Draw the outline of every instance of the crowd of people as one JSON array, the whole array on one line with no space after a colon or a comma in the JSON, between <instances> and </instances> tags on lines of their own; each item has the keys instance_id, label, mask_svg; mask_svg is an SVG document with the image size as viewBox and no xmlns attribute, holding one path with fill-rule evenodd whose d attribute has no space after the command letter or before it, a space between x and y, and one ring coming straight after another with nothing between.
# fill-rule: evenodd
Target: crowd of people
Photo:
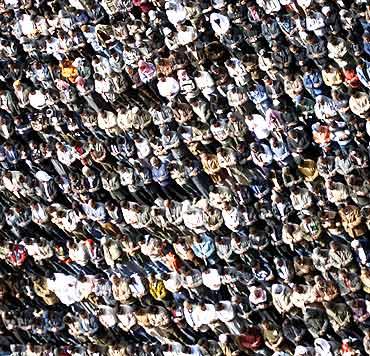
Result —
<instances>
[{"instance_id":1,"label":"crowd of people","mask_svg":"<svg viewBox=\"0 0 370 356\"><path fill-rule=\"evenodd\" d=\"M13 355L166 356L345 356L370 355L370 246L368 240L370 225L370 5L364 0L0 0L0 241L0 351Z\"/></svg>"}]
</instances>

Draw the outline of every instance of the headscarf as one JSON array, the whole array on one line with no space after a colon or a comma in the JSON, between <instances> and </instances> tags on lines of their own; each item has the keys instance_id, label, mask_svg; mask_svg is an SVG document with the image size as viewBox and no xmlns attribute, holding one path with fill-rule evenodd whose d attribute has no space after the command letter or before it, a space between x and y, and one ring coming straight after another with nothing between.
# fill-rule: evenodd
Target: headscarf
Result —
<instances>
[{"instance_id":1,"label":"headscarf","mask_svg":"<svg viewBox=\"0 0 370 356\"><path fill-rule=\"evenodd\" d=\"M155 66L151 63L146 62L143 60L139 60L138 63L139 71L144 74L150 74L154 72L155 70Z\"/></svg>"},{"instance_id":2,"label":"headscarf","mask_svg":"<svg viewBox=\"0 0 370 356\"><path fill-rule=\"evenodd\" d=\"M75 81L76 86L84 88L83 87L85 86L86 82L86 81L82 76L78 76Z\"/></svg>"},{"instance_id":3,"label":"headscarf","mask_svg":"<svg viewBox=\"0 0 370 356\"><path fill-rule=\"evenodd\" d=\"M61 90L65 90L69 88L70 85L66 82L60 79L57 79L56 81L56 85L57 89Z\"/></svg>"},{"instance_id":4,"label":"headscarf","mask_svg":"<svg viewBox=\"0 0 370 356\"><path fill-rule=\"evenodd\" d=\"M35 176L39 181L43 182L47 182L51 180L52 178L49 174L44 171L40 171L42 170L38 171L35 175Z\"/></svg>"}]
</instances>

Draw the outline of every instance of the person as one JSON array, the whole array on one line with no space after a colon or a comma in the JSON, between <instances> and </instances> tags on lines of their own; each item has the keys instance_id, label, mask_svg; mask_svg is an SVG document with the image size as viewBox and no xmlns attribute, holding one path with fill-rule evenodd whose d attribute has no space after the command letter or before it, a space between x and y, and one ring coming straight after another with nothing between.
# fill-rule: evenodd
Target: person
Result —
<instances>
[{"instance_id":1,"label":"person","mask_svg":"<svg viewBox=\"0 0 370 356\"><path fill-rule=\"evenodd\" d=\"M162 355L233 356L241 354L270 355L361 355L369 352L368 297L370 287L367 234L369 225L369 60L370 42L369 7L365 1L249 0L132 0L79 0L38 2L0 1L0 202L0 351L6 354L110 355Z\"/></svg>"}]
</instances>

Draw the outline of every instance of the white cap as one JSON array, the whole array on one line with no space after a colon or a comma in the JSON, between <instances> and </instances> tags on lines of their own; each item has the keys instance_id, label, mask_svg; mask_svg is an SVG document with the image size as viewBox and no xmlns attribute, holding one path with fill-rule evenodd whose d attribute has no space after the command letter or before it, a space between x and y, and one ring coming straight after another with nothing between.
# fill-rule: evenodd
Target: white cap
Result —
<instances>
[{"instance_id":1,"label":"white cap","mask_svg":"<svg viewBox=\"0 0 370 356\"><path fill-rule=\"evenodd\" d=\"M172 30L170 28L166 27L165 28L164 26L163 31L164 36L168 36L171 32L172 34Z\"/></svg>"},{"instance_id":2,"label":"white cap","mask_svg":"<svg viewBox=\"0 0 370 356\"><path fill-rule=\"evenodd\" d=\"M150 20L154 20L156 17L156 12L154 10L150 10L148 13L149 18Z\"/></svg>"},{"instance_id":3,"label":"white cap","mask_svg":"<svg viewBox=\"0 0 370 356\"><path fill-rule=\"evenodd\" d=\"M85 165L82 169L82 173L85 177L90 171L90 168L86 166Z\"/></svg>"},{"instance_id":4,"label":"white cap","mask_svg":"<svg viewBox=\"0 0 370 356\"><path fill-rule=\"evenodd\" d=\"M332 9L328 6L324 6L321 11L325 16L328 15L328 14L331 10Z\"/></svg>"},{"instance_id":5,"label":"white cap","mask_svg":"<svg viewBox=\"0 0 370 356\"><path fill-rule=\"evenodd\" d=\"M351 247L354 248L356 248L360 246L360 244L358 240L353 240L351 243Z\"/></svg>"},{"instance_id":6,"label":"white cap","mask_svg":"<svg viewBox=\"0 0 370 356\"><path fill-rule=\"evenodd\" d=\"M297 346L295 350L294 356L301 356L305 355L307 351L308 351L306 347L302 346Z\"/></svg>"},{"instance_id":7,"label":"white cap","mask_svg":"<svg viewBox=\"0 0 370 356\"><path fill-rule=\"evenodd\" d=\"M49 174L44 171L40 171L42 170L38 171L35 175L38 180L43 182L47 182L51 180L52 178Z\"/></svg>"},{"instance_id":8,"label":"white cap","mask_svg":"<svg viewBox=\"0 0 370 356\"><path fill-rule=\"evenodd\" d=\"M272 293L275 294L281 294L283 291L283 286L280 284L274 284L272 287Z\"/></svg>"},{"instance_id":9,"label":"white cap","mask_svg":"<svg viewBox=\"0 0 370 356\"><path fill-rule=\"evenodd\" d=\"M219 342L222 343L226 343L227 339L227 334L220 334L219 337Z\"/></svg>"}]
</instances>

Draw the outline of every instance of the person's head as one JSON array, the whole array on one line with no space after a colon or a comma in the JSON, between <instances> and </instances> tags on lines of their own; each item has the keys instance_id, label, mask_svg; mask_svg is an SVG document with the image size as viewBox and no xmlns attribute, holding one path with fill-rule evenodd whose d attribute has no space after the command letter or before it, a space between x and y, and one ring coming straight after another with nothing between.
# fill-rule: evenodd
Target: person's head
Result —
<instances>
[{"instance_id":1,"label":"person's head","mask_svg":"<svg viewBox=\"0 0 370 356\"><path fill-rule=\"evenodd\" d=\"M369 32L365 32L363 36L363 41L367 43L370 42L370 34Z\"/></svg>"},{"instance_id":2,"label":"person's head","mask_svg":"<svg viewBox=\"0 0 370 356\"><path fill-rule=\"evenodd\" d=\"M155 167L159 167L160 165L160 160L156 157L152 157L150 161L151 165Z\"/></svg>"},{"instance_id":3,"label":"person's head","mask_svg":"<svg viewBox=\"0 0 370 356\"><path fill-rule=\"evenodd\" d=\"M323 277L320 275L316 275L314 278L314 280L315 284L320 285L324 285L325 281Z\"/></svg>"},{"instance_id":4,"label":"person's head","mask_svg":"<svg viewBox=\"0 0 370 356\"><path fill-rule=\"evenodd\" d=\"M329 244L331 250L336 251L337 251L341 248L341 244L340 243L335 241L331 241Z\"/></svg>"},{"instance_id":5,"label":"person's head","mask_svg":"<svg viewBox=\"0 0 370 356\"><path fill-rule=\"evenodd\" d=\"M262 294L262 290L260 288L256 288L253 290L253 294L255 298L261 298L263 293Z\"/></svg>"},{"instance_id":6,"label":"person's head","mask_svg":"<svg viewBox=\"0 0 370 356\"><path fill-rule=\"evenodd\" d=\"M88 204L91 208L95 208L97 204L96 203L95 199L91 198L88 200Z\"/></svg>"},{"instance_id":7,"label":"person's head","mask_svg":"<svg viewBox=\"0 0 370 356\"><path fill-rule=\"evenodd\" d=\"M294 284L293 287L293 291L296 293L301 294L305 293L305 290L303 286L298 284Z\"/></svg>"},{"instance_id":8,"label":"person's head","mask_svg":"<svg viewBox=\"0 0 370 356\"><path fill-rule=\"evenodd\" d=\"M261 324L261 327L266 330L273 330L273 325L271 321L267 320L263 320Z\"/></svg>"},{"instance_id":9,"label":"person's head","mask_svg":"<svg viewBox=\"0 0 370 356\"><path fill-rule=\"evenodd\" d=\"M79 314L80 318L82 319L86 319L88 318L88 314L85 310L81 310Z\"/></svg>"},{"instance_id":10,"label":"person's head","mask_svg":"<svg viewBox=\"0 0 370 356\"><path fill-rule=\"evenodd\" d=\"M253 142L250 146L251 151L255 153L259 152L260 147L259 146L257 143Z\"/></svg>"},{"instance_id":11,"label":"person's head","mask_svg":"<svg viewBox=\"0 0 370 356\"><path fill-rule=\"evenodd\" d=\"M158 80L161 82L165 82L166 80L166 76L165 76L161 73L160 72L157 76Z\"/></svg>"},{"instance_id":12,"label":"person's head","mask_svg":"<svg viewBox=\"0 0 370 356\"><path fill-rule=\"evenodd\" d=\"M189 311L192 311L193 307L193 306L189 300L185 300L183 303L184 308Z\"/></svg>"}]
</instances>

